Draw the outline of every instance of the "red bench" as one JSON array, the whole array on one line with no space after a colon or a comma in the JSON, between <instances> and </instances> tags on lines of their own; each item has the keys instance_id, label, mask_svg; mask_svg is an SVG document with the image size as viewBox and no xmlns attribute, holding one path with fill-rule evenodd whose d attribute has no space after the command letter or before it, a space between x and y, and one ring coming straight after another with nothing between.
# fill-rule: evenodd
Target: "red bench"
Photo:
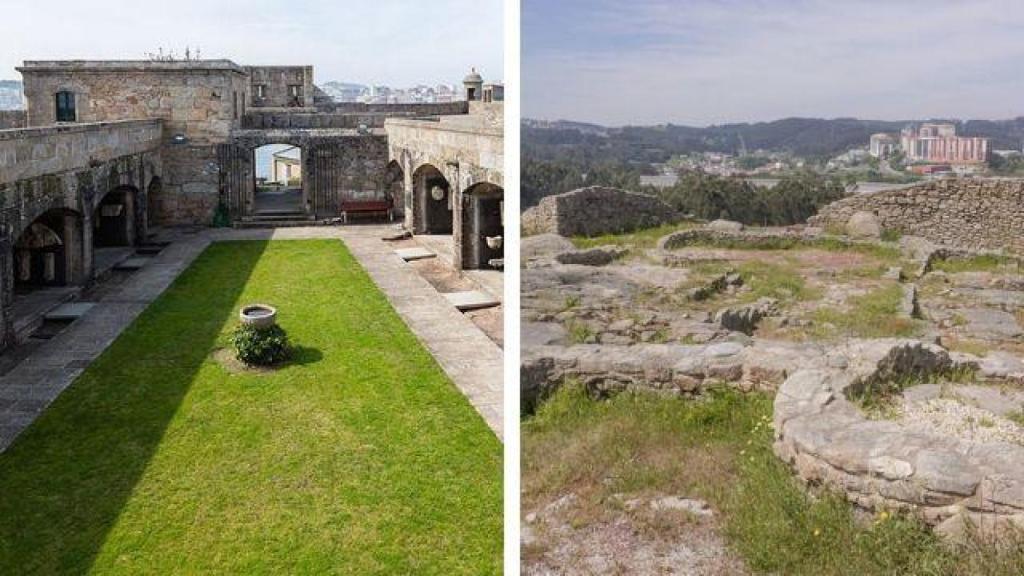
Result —
<instances>
[{"instance_id":1,"label":"red bench","mask_svg":"<svg viewBox=\"0 0 1024 576\"><path fill-rule=\"evenodd\" d=\"M342 201L340 208L343 222L347 224L349 215L350 214L385 213L390 222L394 220L393 207L393 203L392 199L386 199L384 200L356 200Z\"/></svg>"}]
</instances>

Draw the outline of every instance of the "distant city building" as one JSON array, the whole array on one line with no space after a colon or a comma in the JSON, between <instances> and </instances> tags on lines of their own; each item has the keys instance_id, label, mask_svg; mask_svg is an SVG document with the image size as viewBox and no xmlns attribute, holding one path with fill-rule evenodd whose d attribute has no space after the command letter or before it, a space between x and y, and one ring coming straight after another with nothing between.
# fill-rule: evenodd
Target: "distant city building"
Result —
<instances>
[{"instance_id":1,"label":"distant city building","mask_svg":"<svg viewBox=\"0 0 1024 576\"><path fill-rule=\"evenodd\" d=\"M986 162L989 150L989 139L982 137L968 137L956 136L956 127L952 124L936 124L924 123L917 128L909 127L902 130L900 143L908 161L915 162L926 162L955 165L960 164L980 164Z\"/></svg>"},{"instance_id":2,"label":"distant city building","mask_svg":"<svg viewBox=\"0 0 1024 576\"><path fill-rule=\"evenodd\" d=\"M504 100L504 88L503 84L489 83L483 85L483 102L498 102Z\"/></svg>"},{"instance_id":3,"label":"distant city building","mask_svg":"<svg viewBox=\"0 0 1024 576\"><path fill-rule=\"evenodd\" d=\"M892 155L897 149L899 143L894 136L886 133L877 133L870 136L869 152L872 157L879 158L884 158Z\"/></svg>"},{"instance_id":4,"label":"distant city building","mask_svg":"<svg viewBox=\"0 0 1024 576\"><path fill-rule=\"evenodd\" d=\"M288 185L294 180L301 179L301 150L297 147L293 146L273 154L272 158L271 181L284 185Z\"/></svg>"}]
</instances>

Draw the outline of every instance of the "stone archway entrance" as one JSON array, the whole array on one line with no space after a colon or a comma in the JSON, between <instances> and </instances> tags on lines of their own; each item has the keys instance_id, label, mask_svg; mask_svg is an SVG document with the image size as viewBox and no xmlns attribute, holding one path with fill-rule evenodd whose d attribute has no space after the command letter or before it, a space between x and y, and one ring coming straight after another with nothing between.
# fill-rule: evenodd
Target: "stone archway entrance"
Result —
<instances>
[{"instance_id":1,"label":"stone archway entrance","mask_svg":"<svg viewBox=\"0 0 1024 576\"><path fill-rule=\"evenodd\" d=\"M413 177L414 189L414 234L451 234L453 230L453 199L451 186L440 170L429 164L425 164L416 170Z\"/></svg>"},{"instance_id":2,"label":"stone archway entrance","mask_svg":"<svg viewBox=\"0 0 1024 576\"><path fill-rule=\"evenodd\" d=\"M93 246L97 248L134 246L136 240L135 219L135 204L138 192L134 187L122 186L112 190L106 194L94 211L92 222L93 226L92 234Z\"/></svg>"},{"instance_id":3,"label":"stone archway entrance","mask_svg":"<svg viewBox=\"0 0 1024 576\"><path fill-rule=\"evenodd\" d=\"M272 143L253 148L253 184L252 213L254 217L304 217L306 213L305 177L303 159L303 150L300 146L283 143Z\"/></svg>"},{"instance_id":4,"label":"stone archway entrance","mask_svg":"<svg viewBox=\"0 0 1024 576\"><path fill-rule=\"evenodd\" d=\"M503 217L503 189L496 185L484 182L476 184L465 190L462 196L461 217L461 245L460 252L462 269L489 269L502 267L504 242Z\"/></svg>"},{"instance_id":5,"label":"stone archway entrance","mask_svg":"<svg viewBox=\"0 0 1024 576\"><path fill-rule=\"evenodd\" d=\"M54 209L44 213L23 230L14 244L13 283L15 294L22 294L46 287L65 286L84 282L84 250L82 219L79 213L64 209Z\"/></svg>"}]
</instances>

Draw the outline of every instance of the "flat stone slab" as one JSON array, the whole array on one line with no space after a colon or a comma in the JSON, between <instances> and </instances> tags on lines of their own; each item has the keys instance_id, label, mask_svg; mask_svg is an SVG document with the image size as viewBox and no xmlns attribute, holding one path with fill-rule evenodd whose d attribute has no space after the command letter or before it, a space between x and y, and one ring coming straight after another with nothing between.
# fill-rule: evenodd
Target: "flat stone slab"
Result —
<instances>
[{"instance_id":1,"label":"flat stone slab","mask_svg":"<svg viewBox=\"0 0 1024 576\"><path fill-rule=\"evenodd\" d=\"M421 247L410 248L397 249L393 252L405 261L412 261L416 260L436 257L436 253L430 251Z\"/></svg>"},{"instance_id":2,"label":"flat stone slab","mask_svg":"<svg viewBox=\"0 0 1024 576\"><path fill-rule=\"evenodd\" d=\"M484 292L476 291L461 291L459 292L446 293L442 295L460 311L464 311L497 306L500 302Z\"/></svg>"},{"instance_id":3,"label":"flat stone slab","mask_svg":"<svg viewBox=\"0 0 1024 576\"><path fill-rule=\"evenodd\" d=\"M139 270L149 262L151 261L151 258L143 257L130 257L114 266L114 270L121 270L130 271Z\"/></svg>"},{"instance_id":4,"label":"flat stone slab","mask_svg":"<svg viewBox=\"0 0 1024 576\"><path fill-rule=\"evenodd\" d=\"M411 238L412 234L406 230L400 230L398 231L391 232L382 236L382 240L387 241L396 241Z\"/></svg>"},{"instance_id":5,"label":"flat stone slab","mask_svg":"<svg viewBox=\"0 0 1024 576\"><path fill-rule=\"evenodd\" d=\"M87 302L72 302L62 304L44 315L44 319L50 321L71 321L76 320L84 315L95 306L95 303Z\"/></svg>"}]
</instances>

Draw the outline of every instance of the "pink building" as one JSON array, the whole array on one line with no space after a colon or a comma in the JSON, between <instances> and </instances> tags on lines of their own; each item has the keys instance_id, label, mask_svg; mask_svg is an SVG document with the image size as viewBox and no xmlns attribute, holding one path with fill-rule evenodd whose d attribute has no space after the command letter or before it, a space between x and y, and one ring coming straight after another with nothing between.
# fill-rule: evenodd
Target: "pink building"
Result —
<instances>
[{"instance_id":1,"label":"pink building","mask_svg":"<svg viewBox=\"0 0 1024 576\"><path fill-rule=\"evenodd\" d=\"M979 137L966 137L956 136L956 129L954 124L931 124L925 123L916 129L909 127L901 131L901 147L905 153L908 161L914 161L953 164L978 164L986 162L989 150L989 142L987 138Z\"/></svg>"}]
</instances>

